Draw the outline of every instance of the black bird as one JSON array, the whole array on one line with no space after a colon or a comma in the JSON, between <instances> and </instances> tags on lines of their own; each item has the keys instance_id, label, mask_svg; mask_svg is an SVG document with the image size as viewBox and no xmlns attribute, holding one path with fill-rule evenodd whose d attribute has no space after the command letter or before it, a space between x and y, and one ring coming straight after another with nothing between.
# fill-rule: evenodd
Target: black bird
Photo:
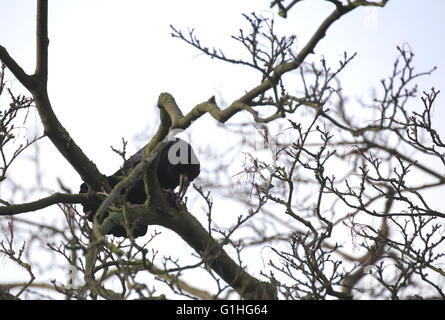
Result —
<instances>
[{"instance_id":1,"label":"black bird","mask_svg":"<svg viewBox=\"0 0 445 320\"><path fill-rule=\"evenodd\" d=\"M190 144L178 138L169 142L160 155L157 174L159 183L162 188L173 190L179 185L178 197L181 199L183 198L191 181L192 181L200 174L200 164L194 151Z\"/></svg>"},{"instance_id":2,"label":"black bird","mask_svg":"<svg viewBox=\"0 0 445 320\"><path fill-rule=\"evenodd\" d=\"M157 171L158 185L172 193L175 188L179 186L177 197L181 200L184 196L191 181L192 181L200 174L200 163L191 145L177 137L173 140L168 142L162 151L160 155ZM119 181L118 176L122 176L128 174L134 166L135 166L142 160L144 153L144 147L125 162L124 166L112 175L106 178L112 189ZM126 201L133 204L143 204L146 200L146 195L142 177L127 191ZM83 212L86 213L88 221L92 221L95 213L100 205L83 205ZM107 233L119 237L128 237L124 226L116 226ZM147 226L135 224L132 231L135 238L145 235L147 231ZM84 182L80 187L80 193L84 193L88 192L88 185ZM106 213L104 219L109 214ZM121 192L124 194L125 190Z\"/></svg>"}]
</instances>

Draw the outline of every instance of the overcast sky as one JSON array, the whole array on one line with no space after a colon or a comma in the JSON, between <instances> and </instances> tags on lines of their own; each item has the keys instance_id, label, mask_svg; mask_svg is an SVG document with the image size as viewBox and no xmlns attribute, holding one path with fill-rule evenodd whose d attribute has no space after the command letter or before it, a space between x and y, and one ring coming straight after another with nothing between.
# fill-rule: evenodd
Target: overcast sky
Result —
<instances>
[{"instance_id":1,"label":"overcast sky","mask_svg":"<svg viewBox=\"0 0 445 320\"><path fill-rule=\"evenodd\" d=\"M177 39L171 37L170 23L181 29L194 28L204 44L223 48L228 55L239 56L240 46L230 38L244 23L241 14L255 11L272 18L276 13L268 7L270 1L127 1L99 0L62 1L50 1L49 23L50 49L49 90L54 110L73 137L89 156L106 172L114 171L120 160L116 157L104 162L102 157L111 157L109 145L117 145L122 136L128 139L142 131L153 119L154 106L160 93L166 91L172 93L184 112L213 95L230 102L258 81L258 75L238 66L234 66L208 59ZM408 44L416 54L416 67L422 71L438 65L438 71L421 82L420 90L427 90L433 85L440 89L444 85L445 51L443 41L439 40L443 27L444 2L439 0L391 0L385 9L361 9L349 14L331 28L316 50L317 57L324 55L330 65L335 65L345 51L358 54L356 60L343 72L344 92L352 97L368 95L373 87L378 87L380 79L389 75L398 45ZM0 42L29 74L34 70L35 22L35 0L0 0ZM295 7L286 20L276 16L277 28L285 34L295 33L297 37L297 50L302 47L319 23L332 9L332 4L313 0L303 2ZM201 122L212 127L213 122L206 117ZM437 117L444 116L443 110L437 107ZM138 146L129 146L135 150Z\"/></svg>"},{"instance_id":2,"label":"overcast sky","mask_svg":"<svg viewBox=\"0 0 445 320\"><path fill-rule=\"evenodd\" d=\"M160 92L171 92L184 113L213 95L220 101L230 102L258 82L258 75L242 68L209 59L171 36L170 24L181 29L193 28L206 47L216 46L225 49L225 54L237 57L240 53L240 46L229 37L246 25L240 14L255 11L269 17L276 17L276 27L282 34L297 34L297 50L303 46L324 17L332 10L332 4L321 1L308 0L294 7L287 19L276 16L276 10L269 9L270 1L249 0L237 1L171 1L60 0L49 2L49 92L53 107L61 122L84 151L98 166L102 172L110 174L120 166L120 159L110 151L110 145L118 146L122 136L130 140L156 122L156 101ZM410 46L416 55L415 65L420 72L438 65L438 70L431 76L419 81L419 91L428 90L433 86L445 90L445 48L443 39L445 4L444 0L390 0L385 9L359 9L336 22L315 50L316 58L324 55L329 64L335 65L346 50L350 54L357 52L357 57L342 74L344 93L353 97L365 97L379 85L379 81L390 74L393 61L397 55L396 45ZM34 71L35 43L35 0L0 0L0 42L29 74ZM48 141L42 141L44 170L62 178L75 192L80 182L79 177ZM215 122L208 117L203 117L194 126L205 129L197 136L198 144L204 144L216 136ZM435 113L437 128L445 117L443 105L445 91L436 102ZM142 146L141 142L129 146L131 152ZM17 80L12 80L11 87L21 90ZM50 183L56 188L55 178Z\"/></svg>"}]
</instances>

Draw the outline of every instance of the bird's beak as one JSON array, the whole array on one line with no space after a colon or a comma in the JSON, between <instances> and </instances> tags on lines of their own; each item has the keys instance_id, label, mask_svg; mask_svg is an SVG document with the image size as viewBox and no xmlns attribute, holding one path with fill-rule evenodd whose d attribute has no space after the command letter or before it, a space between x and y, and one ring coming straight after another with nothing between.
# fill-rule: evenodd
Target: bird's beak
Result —
<instances>
[{"instance_id":1,"label":"bird's beak","mask_svg":"<svg viewBox=\"0 0 445 320\"><path fill-rule=\"evenodd\" d=\"M179 177L179 185L178 196L181 200L184 197L190 183L190 182L187 176L183 174L180 174Z\"/></svg>"}]
</instances>

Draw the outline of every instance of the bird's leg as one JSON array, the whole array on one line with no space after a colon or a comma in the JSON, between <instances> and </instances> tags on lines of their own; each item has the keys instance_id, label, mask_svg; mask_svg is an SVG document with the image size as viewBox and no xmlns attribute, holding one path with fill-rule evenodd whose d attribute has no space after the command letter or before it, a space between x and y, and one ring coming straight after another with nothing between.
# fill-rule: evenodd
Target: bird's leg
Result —
<instances>
[{"instance_id":1,"label":"bird's leg","mask_svg":"<svg viewBox=\"0 0 445 320\"><path fill-rule=\"evenodd\" d=\"M103 185L102 187L102 191L98 192L95 193L98 195L103 195L107 197L109 196L109 195L105 189Z\"/></svg>"},{"instance_id":2,"label":"bird's leg","mask_svg":"<svg viewBox=\"0 0 445 320\"><path fill-rule=\"evenodd\" d=\"M182 200L185 195L186 192L190 183L190 182L187 176L183 174L180 174L179 177L179 189L177 194L178 198Z\"/></svg>"}]
</instances>

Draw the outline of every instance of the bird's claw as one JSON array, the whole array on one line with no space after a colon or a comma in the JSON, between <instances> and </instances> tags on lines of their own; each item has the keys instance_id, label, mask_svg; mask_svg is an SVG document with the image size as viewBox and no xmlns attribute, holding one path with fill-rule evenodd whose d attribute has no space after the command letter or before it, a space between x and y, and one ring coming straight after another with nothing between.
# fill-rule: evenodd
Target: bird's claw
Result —
<instances>
[{"instance_id":1,"label":"bird's claw","mask_svg":"<svg viewBox=\"0 0 445 320\"><path fill-rule=\"evenodd\" d=\"M102 187L102 191L98 192L95 193L98 195L102 195L106 197L110 196L109 195L106 191L105 188Z\"/></svg>"},{"instance_id":2,"label":"bird's claw","mask_svg":"<svg viewBox=\"0 0 445 320\"><path fill-rule=\"evenodd\" d=\"M170 203L176 205L176 207L180 207L181 206L186 205L187 199L187 197L185 197L185 202L184 200L184 196L180 196L179 192L177 193L172 189L162 189L167 193L167 197Z\"/></svg>"}]
</instances>

